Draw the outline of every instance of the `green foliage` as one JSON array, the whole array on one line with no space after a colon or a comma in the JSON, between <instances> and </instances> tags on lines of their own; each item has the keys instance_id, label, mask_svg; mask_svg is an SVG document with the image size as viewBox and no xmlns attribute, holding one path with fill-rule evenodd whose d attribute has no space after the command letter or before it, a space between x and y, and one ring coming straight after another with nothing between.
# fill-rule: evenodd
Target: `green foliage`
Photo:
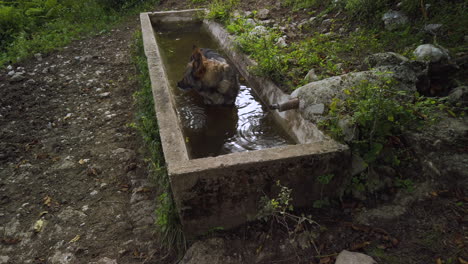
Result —
<instances>
[{"instance_id":1,"label":"green foliage","mask_svg":"<svg viewBox=\"0 0 468 264\"><path fill-rule=\"evenodd\" d=\"M349 15L356 19L361 20L369 20L378 18L382 14L383 10L387 7L390 1L388 0L347 0L346 2L345 9Z\"/></svg>"},{"instance_id":2,"label":"green foliage","mask_svg":"<svg viewBox=\"0 0 468 264\"><path fill-rule=\"evenodd\" d=\"M311 68L315 68L322 77L327 77L340 74L349 67L351 67L351 61L358 61L368 54L379 51L382 47L378 40L378 35L374 33L366 31L354 32L345 37L339 36L316 34L304 40L294 43L290 43L288 47L281 47L277 45L277 41L281 36L280 32L274 29L267 28L267 32L261 33L255 33L254 27L246 23L244 19L237 19L227 25L227 30L231 33L237 35L236 42L240 50L250 55L258 64L253 70L256 74L268 77L280 85L293 89L298 85L305 84L304 77Z\"/></svg>"},{"instance_id":3,"label":"green foliage","mask_svg":"<svg viewBox=\"0 0 468 264\"><path fill-rule=\"evenodd\" d=\"M287 229L289 236L294 235L299 230L307 230L309 225L319 226L317 222L313 221L311 215L306 216L302 214L303 215L298 216L293 213L292 196L291 198L292 189L282 185L279 180L276 182L276 186L280 189L278 194L276 198L271 198L271 199L266 196L261 197L259 211L256 218L268 222L272 221L279 224L283 227Z\"/></svg>"},{"instance_id":4,"label":"green foliage","mask_svg":"<svg viewBox=\"0 0 468 264\"><path fill-rule=\"evenodd\" d=\"M312 8L317 7L320 5L327 4L332 1L326 0L328 1L318 0L285 0L281 3L285 6L292 7L293 10L308 8Z\"/></svg>"},{"instance_id":5,"label":"green foliage","mask_svg":"<svg viewBox=\"0 0 468 264\"><path fill-rule=\"evenodd\" d=\"M334 130L339 130L338 123L340 119L347 118L357 128L359 137L351 142L351 146L353 150L361 155L368 164L375 162L386 145L388 145L391 137L400 135L402 131L422 121L421 116L427 116L433 108L428 106L435 104L435 99L427 99L423 98L417 94L412 95L405 91L398 90L396 82L383 74L380 82L376 83L364 81L359 85L349 90L344 90L344 93L348 95L346 100L334 99L330 106L330 110L329 114L331 118L328 126L334 128Z\"/></svg>"},{"instance_id":6,"label":"green foliage","mask_svg":"<svg viewBox=\"0 0 468 264\"><path fill-rule=\"evenodd\" d=\"M127 9L123 12L124 5L117 8L105 7L103 2L96 0L85 0L81 1L69 0L23 0L15 1L7 0L0 2L0 67L7 63L12 63L29 57L33 54L39 52L46 53L63 46L82 36L104 32L125 16L127 12L131 13L138 9L148 5L157 3L159 0L108 1L110 5L126 4L125 9L138 3L138 7L131 9ZM120 10L119 14L113 9Z\"/></svg>"},{"instance_id":7,"label":"green foliage","mask_svg":"<svg viewBox=\"0 0 468 264\"><path fill-rule=\"evenodd\" d=\"M134 99L138 110L134 127L140 132L149 152L149 164L151 173L160 189L161 193L158 198L158 205L156 211L156 225L160 234L161 243L170 249L175 249L180 253L186 250L186 242L174 203L170 186L169 177L167 173L156 117L147 61L146 57L144 53L141 31L137 31L135 35L135 41L133 45L133 61L138 73L138 78L140 89L134 95Z\"/></svg>"},{"instance_id":8,"label":"green foliage","mask_svg":"<svg viewBox=\"0 0 468 264\"><path fill-rule=\"evenodd\" d=\"M218 20L224 22L226 22L231 16L231 12L232 12L239 1L237 0L212 0L209 6L209 11L206 18Z\"/></svg>"}]
</instances>

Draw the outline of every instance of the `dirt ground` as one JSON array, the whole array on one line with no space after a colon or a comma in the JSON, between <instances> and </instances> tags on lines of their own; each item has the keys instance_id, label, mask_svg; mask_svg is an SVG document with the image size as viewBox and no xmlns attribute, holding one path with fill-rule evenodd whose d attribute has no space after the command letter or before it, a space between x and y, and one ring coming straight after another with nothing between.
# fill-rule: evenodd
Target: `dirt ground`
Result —
<instances>
[{"instance_id":1,"label":"dirt ground","mask_svg":"<svg viewBox=\"0 0 468 264\"><path fill-rule=\"evenodd\" d=\"M134 121L134 108L132 94L138 88L130 55L133 33L140 28L137 16L111 31L97 36L74 42L62 50L13 65L8 69L0 69L0 263L172 263L160 249L154 232L155 186L150 183L148 168L144 158L144 146L136 131L126 125ZM398 216L382 221L374 221L363 213L370 210L366 204L344 203L336 207L312 211L314 218L321 226L316 236L303 232L293 238L283 231L272 231L271 226L259 223L250 224L233 231L220 233L200 240L207 255L219 250L225 263L334 263L334 257L343 249L368 253L380 263L462 263L468 259L466 247L467 242L466 185L453 189L442 189L430 184L419 197L415 194L403 195L401 200L412 199L404 208L390 207L382 209L391 212L403 210ZM158 10L183 9L185 2L163 1ZM183 263L194 263L196 252L192 250ZM274 4L267 1L264 5Z\"/></svg>"},{"instance_id":2,"label":"dirt ground","mask_svg":"<svg viewBox=\"0 0 468 264\"><path fill-rule=\"evenodd\" d=\"M142 263L157 255L154 234L154 187L149 183L147 165L140 154L142 146L139 135L126 125L134 121L134 108L132 94L138 87L134 77L135 71L131 62L130 47L134 31L138 29L139 21L135 18L111 31L95 37L74 42L62 50L14 65L10 70L3 68L0 78L0 263L113 263L114 259L121 263ZM8 75L9 71L25 72L15 80Z\"/></svg>"}]
</instances>

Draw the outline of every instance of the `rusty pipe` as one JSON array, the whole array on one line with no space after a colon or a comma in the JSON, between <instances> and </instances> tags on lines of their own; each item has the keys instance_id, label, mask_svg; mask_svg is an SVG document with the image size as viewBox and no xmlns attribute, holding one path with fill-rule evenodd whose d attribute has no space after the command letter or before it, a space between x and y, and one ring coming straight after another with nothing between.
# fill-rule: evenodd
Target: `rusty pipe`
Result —
<instances>
[{"instance_id":1,"label":"rusty pipe","mask_svg":"<svg viewBox=\"0 0 468 264\"><path fill-rule=\"evenodd\" d=\"M289 100L281 103L278 103L270 105L270 110L277 110L280 112L281 112L294 109L298 109L300 101L299 98L293 98Z\"/></svg>"}]
</instances>

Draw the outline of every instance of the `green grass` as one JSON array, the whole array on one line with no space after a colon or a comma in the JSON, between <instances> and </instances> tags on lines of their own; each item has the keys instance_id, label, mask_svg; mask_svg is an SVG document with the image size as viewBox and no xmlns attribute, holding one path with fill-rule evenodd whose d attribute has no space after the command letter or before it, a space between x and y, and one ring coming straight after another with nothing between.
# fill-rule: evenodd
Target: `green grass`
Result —
<instances>
[{"instance_id":1,"label":"green grass","mask_svg":"<svg viewBox=\"0 0 468 264\"><path fill-rule=\"evenodd\" d=\"M132 125L139 131L147 147L149 167L152 176L158 187L160 192L157 203L156 216L156 224L161 244L167 248L175 251L179 254L185 251L187 245L173 199L163 153L155 111L147 60L144 52L141 31L135 33L133 49L133 61L137 71L137 76L140 88L134 95L135 102L138 110L136 118L136 123Z\"/></svg>"},{"instance_id":2,"label":"green grass","mask_svg":"<svg viewBox=\"0 0 468 264\"><path fill-rule=\"evenodd\" d=\"M158 0L134 1L115 1L93 0L78 1L66 0L61 1L53 0L34 0L8 1L0 2L0 67L29 58L36 53L47 53L67 45L74 40L107 31L130 15L134 14L158 2Z\"/></svg>"}]
</instances>

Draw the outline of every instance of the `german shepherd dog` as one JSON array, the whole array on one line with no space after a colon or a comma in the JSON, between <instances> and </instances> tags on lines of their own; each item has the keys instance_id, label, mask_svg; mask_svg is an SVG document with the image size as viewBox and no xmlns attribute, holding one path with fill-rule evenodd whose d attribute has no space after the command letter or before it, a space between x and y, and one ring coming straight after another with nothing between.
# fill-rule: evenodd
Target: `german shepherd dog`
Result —
<instances>
[{"instance_id":1,"label":"german shepherd dog","mask_svg":"<svg viewBox=\"0 0 468 264\"><path fill-rule=\"evenodd\" d=\"M239 91L239 81L235 69L220 55L211 49L199 48L194 45L190 61L187 65L183 79L177 83L177 86L183 90L193 89L204 98L204 103L208 105L234 105Z\"/></svg>"}]
</instances>

